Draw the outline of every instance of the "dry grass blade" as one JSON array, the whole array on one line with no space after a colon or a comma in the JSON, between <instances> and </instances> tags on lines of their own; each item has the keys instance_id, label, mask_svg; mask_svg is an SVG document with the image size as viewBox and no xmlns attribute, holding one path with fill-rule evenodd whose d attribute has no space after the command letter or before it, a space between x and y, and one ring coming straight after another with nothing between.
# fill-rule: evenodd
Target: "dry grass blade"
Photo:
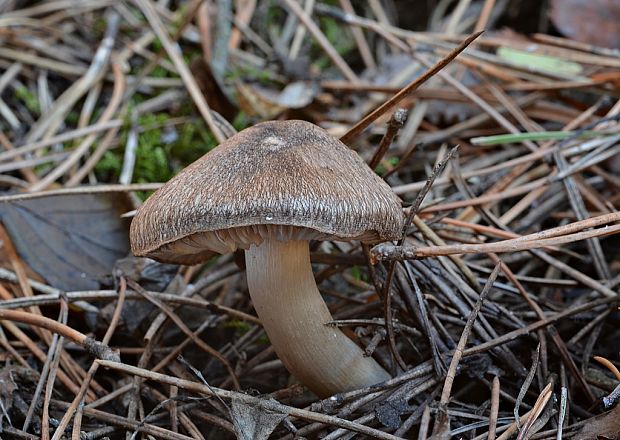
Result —
<instances>
[{"instance_id":1,"label":"dry grass blade","mask_svg":"<svg viewBox=\"0 0 620 440\"><path fill-rule=\"evenodd\" d=\"M614 375L617 380L620 381L620 372L616 366L610 361L604 357L596 356L593 358L602 365L609 369Z\"/></svg>"},{"instance_id":2,"label":"dry grass blade","mask_svg":"<svg viewBox=\"0 0 620 440\"><path fill-rule=\"evenodd\" d=\"M526 438L529 430L533 424L540 415L544 409L547 404L553 393L553 384L550 383L543 389L538 398L533 408L526 419L524 424L520 429L516 440L522 440Z\"/></svg>"},{"instance_id":3,"label":"dry grass blade","mask_svg":"<svg viewBox=\"0 0 620 440\"><path fill-rule=\"evenodd\" d=\"M48 188L57 179L63 175L80 160L81 157L85 154L96 139L96 135L92 134L86 137L75 150L71 153L69 157L65 160L55 169L38 182L35 183L29 187L29 192L37 192ZM114 90L110 101L98 120L99 123L105 123L112 119L120 104L125 86L124 78L119 65L113 62L112 65L115 77Z\"/></svg>"},{"instance_id":4,"label":"dry grass blade","mask_svg":"<svg viewBox=\"0 0 620 440\"><path fill-rule=\"evenodd\" d=\"M299 5L293 0L283 0L283 2L299 19L308 30L317 40L321 46L343 74L350 82L358 82L358 77L351 69L334 48L330 42Z\"/></svg>"},{"instance_id":5,"label":"dry grass blade","mask_svg":"<svg viewBox=\"0 0 620 440\"><path fill-rule=\"evenodd\" d=\"M42 191L34 193L29 193L0 196L0 203L5 203L23 200L29 200L38 198L58 196L62 195L85 194L93 194L113 192L122 192L149 191L158 189L164 184L160 183L139 183L137 184L120 184L102 185L66 188Z\"/></svg>"},{"instance_id":6,"label":"dry grass blade","mask_svg":"<svg viewBox=\"0 0 620 440\"><path fill-rule=\"evenodd\" d=\"M111 12L107 20L107 25L106 32L87 72L58 98L49 112L32 127L26 138L26 142L32 142L40 140L44 136L49 136L55 134L71 107L102 79L108 68L114 43L120 24L120 16L115 12Z\"/></svg>"},{"instance_id":7,"label":"dry grass blade","mask_svg":"<svg viewBox=\"0 0 620 440\"><path fill-rule=\"evenodd\" d=\"M489 430L487 440L493 440L496 438L496 434L497 420L499 408L500 390L500 382L497 376L494 376L492 384L492 389L491 406L489 418Z\"/></svg>"},{"instance_id":8,"label":"dry grass blade","mask_svg":"<svg viewBox=\"0 0 620 440\"><path fill-rule=\"evenodd\" d=\"M519 416L519 409L522 403L523 399L529 388L539 367L540 351L540 343L536 349L532 356L532 364L528 373L520 389L516 399L514 410L515 421L519 430L521 427Z\"/></svg>"}]
</instances>

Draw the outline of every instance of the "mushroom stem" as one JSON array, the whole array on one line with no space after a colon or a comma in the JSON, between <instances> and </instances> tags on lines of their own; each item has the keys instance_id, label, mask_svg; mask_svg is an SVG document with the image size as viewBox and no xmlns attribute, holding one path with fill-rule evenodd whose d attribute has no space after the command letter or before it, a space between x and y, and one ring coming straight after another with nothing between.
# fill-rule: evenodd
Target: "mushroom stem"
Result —
<instances>
[{"instance_id":1,"label":"mushroom stem","mask_svg":"<svg viewBox=\"0 0 620 440\"><path fill-rule=\"evenodd\" d=\"M290 373L321 398L338 393L371 385L389 379L389 375L374 359L365 356L360 348L337 328L325 325L332 317L317 288L311 268L308 241L291 241L285 242L270 238L246 251L246 267L249 290L255 309L278 356Z\"/></svg>"}]
</instances>

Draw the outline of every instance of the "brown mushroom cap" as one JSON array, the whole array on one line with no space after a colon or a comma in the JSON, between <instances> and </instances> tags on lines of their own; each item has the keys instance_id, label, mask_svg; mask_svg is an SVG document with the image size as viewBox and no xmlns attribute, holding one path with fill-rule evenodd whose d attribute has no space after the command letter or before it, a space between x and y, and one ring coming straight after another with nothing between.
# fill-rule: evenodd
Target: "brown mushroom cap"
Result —
<instances>
[{"instance_id":1,"label":"brown mushroom cap","mask_svg":"<svg viewBox=\"0 0 620 440\"><path fill-rule=\"evenodd\" d=\"M371 170L355 152L320 128L306 121L272 121L258 124L235 135L186 168L151 196L138 211L132 222L130 234L133 254L168 262L190 264L204 260L215 253L223 253L261 243L267 236L283 240L359 240L370 243L394 239L401 234L403 221L400 200L386 183Z\"/></svg>"}]
</instances>

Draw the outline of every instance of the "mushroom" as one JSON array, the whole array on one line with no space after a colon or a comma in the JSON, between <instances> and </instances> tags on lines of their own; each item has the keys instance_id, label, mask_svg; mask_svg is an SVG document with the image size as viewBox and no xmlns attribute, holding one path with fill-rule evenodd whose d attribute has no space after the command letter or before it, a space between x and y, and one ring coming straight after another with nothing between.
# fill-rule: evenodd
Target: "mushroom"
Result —
<instances>
[{"instance_id":1,"label":"mushroom","mask_svg":"<svg viewBox=\"0 0 620 440\"><path fill-rule=\"evenodd\" d=\"M332 317L315 283L309 253L309 240L356 240L372 243L395 239L401 234L403 221L400 201L388 185L373 172L357 154L319 127L304 121L270 121L248 128L230 138L182 171L156 192L139 208L131 225L131 246L134 254L172 263L193 264L203 261L217 253L228 253L240 248L245 250L248 289L256 312L277 354L290 373L320 397L367 386L389 379L389 374L371 357L366 357L360 347L337 328L326 325Z\"/></svg>"}]
</instances>

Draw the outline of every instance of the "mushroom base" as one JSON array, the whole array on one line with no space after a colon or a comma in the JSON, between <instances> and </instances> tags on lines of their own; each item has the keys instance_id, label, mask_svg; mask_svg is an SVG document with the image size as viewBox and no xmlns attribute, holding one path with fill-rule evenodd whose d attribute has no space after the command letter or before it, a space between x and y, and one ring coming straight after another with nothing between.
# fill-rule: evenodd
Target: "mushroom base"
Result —
<instances>
[{"instance_id":1,"label":"mushroom base","mask_svg":"<svg viewBox=\"0 0 620 440\"><path fill-rule=\"evenodd\" d=\"M277 354L289 372L321 398L338 393L368 386L390 379L390 375L372 358L364 356L363 351L337 328L324 325L333 319L317 288L311 268L308 241L295 241L283 242L273 239L268 239L258 246L252 246L246 252L246 267L249 290L256 311Z\"/></svg>"}]
</instances>

